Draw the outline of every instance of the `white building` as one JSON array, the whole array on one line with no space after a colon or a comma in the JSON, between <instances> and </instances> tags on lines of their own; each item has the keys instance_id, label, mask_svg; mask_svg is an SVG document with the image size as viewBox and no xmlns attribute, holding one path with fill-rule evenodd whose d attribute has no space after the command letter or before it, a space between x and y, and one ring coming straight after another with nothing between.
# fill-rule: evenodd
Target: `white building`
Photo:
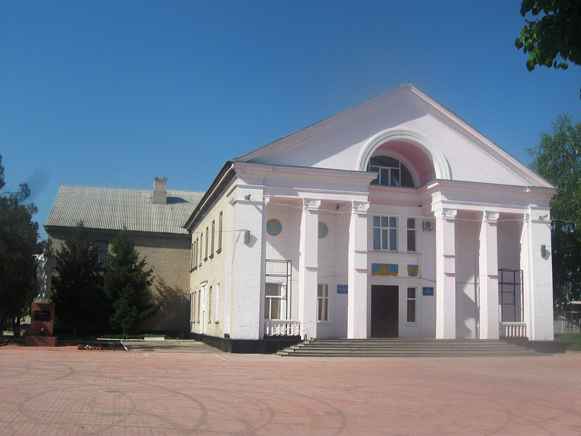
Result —
<instances>
[{"instance_id":1,"label":"white building","mask_svg":"<svg viewBox=\"0 0 581 436\"><path fill-rule=\"evenodd\" d=\"M324 337L366 338L371 337L469 338L490 339L509 336L541 340L553 340L552 277L550 253L550 199L556 192L555 187L490 141L467 123L414 86L408 83L226 163L185 225L192 235L191 292L191 332L208 337L255 340L278 334Z\"/></svg>"}]
</instances>

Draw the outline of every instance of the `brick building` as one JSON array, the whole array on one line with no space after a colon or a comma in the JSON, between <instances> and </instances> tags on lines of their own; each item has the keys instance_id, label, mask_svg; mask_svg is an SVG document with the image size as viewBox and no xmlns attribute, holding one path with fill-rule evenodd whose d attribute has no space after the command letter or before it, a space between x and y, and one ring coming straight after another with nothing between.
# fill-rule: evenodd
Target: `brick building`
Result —
<instances>
[{"instance_id":1,"label":"brick building","mask_svg":"<svg viewBox=\"0 0 581 436\"><path fill-rule=\"evenodd\" d=\"M61 185L58 193L44 227L55 249L60 249L61 244L81 220L100 249L100 254L103 259L116 233L124 227L129 230L135 242L135 247L142 257L146 257L148 266L153 267L155 278L152 288L153 297L162 303L162 309L151 319L144 324L144 330L177 334L188 331L189 323L189 284L190 238L183 226L187 218L195 208L203 194L200 192L167 190L167 178L154 178L154 191Z\"/></svg>"}]
</instances>

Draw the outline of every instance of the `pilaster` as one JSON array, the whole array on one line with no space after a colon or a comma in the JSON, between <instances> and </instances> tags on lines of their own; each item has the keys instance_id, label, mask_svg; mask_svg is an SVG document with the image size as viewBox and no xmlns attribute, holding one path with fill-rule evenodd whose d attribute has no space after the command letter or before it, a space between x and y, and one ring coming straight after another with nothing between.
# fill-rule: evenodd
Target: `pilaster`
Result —
<instances>
[{"instance_id":1,"label":"pilaster","mask_svg":"<svg viewBox=\"0 0 581 436\"><path fill-rule=\"evenodd\" d=\"M458 210L442 208L434 212L436 219L436 339L456 339L456 276L455 253L455 218Z\"/></svg>"},{"instance_id":2,"label":"pilaster","mask_svg":"<svg viewBox=\"0 0 581 436\"><path fill-rule=\"evenodd\" d=\"M497 223L499 216L498 212L483 211L481 215L482 222L481 223L479 239L479 272L480 294L480 339L499 339L499 310L498 287L498 258Z\"/></svg>"},{"instance_id":3,"label":"pilaster","mask_svg":"<svg viewBox=\"0 0 581 436\"><path fill-rule=\"evenodd\" d=\"M318 224L319 220L318 213L321 201L316 199L303 198L302 209L301 213L299 265L299 319L304 325L306 329L305 333L308 338L317 338L317 297L318 275Z\"/></svg>"},{"instance_id":4,"label":"pilaster","mask_svg":"<svg viewBox=\"0 0 581 436\"><path fill-rule=\"evenodd\" d=\"M369 208L369 202L352 201L351 206L351 213L349 227L348 258L348 338L352 339L357 338L367 338L368 322L367 323L368 303L367 274L367 212Z\"/></svg>"}]
</instances>

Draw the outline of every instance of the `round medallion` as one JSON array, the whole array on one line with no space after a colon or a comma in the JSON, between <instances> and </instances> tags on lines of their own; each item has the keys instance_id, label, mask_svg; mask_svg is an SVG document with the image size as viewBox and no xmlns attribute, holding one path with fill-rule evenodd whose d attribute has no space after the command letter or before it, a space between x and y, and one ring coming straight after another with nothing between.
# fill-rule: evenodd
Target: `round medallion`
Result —
<instances>
[{"instance_id":1,"label":"round medallion","mask_svg":"<svg viewBox=\"0 0 581 436\"><path fill-rule=\"evenodd\" d=\"M267 232L269 235L276 236L280 234L282 230L282 226L280 222L276 219L271 219L267 221Z\"/></svg>"},{"instance_id":2,"label":"round medallion","mask_svg":"<svg viewBox=\"0 0 581 436\"><path fill-rule=\"evenodd\" d=\"M321 239L326 237L328 233L329 230L327 224L326 224L323 222L319 222L318 237Z\"/></svg>"}]
</instances>

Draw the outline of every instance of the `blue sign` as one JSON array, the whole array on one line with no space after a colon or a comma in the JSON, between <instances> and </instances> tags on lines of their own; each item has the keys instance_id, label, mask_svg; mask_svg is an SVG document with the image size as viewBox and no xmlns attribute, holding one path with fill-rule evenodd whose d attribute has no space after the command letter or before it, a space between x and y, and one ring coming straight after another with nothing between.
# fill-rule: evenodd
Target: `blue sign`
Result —
<instances>
[{"instance_id":1,"label":"blue sign","mask_svg":"<svg viewBox=\"0 0 581 436\"><path fill-rule=\"evenodd\" d=\"M433 296L434 294L434 288L432 287L423 287L423 295L426 296Z\"/></svg>"},{"instance_id":2,"label":"blue sign","mask_svg":"<svg viewBox=\"0 0 581 436\"><path fill-rule=\"evenodd\" d=\"M337 285L337 294L347 294L348 292L348 285Z\"/></svg>"}]
</instances>

